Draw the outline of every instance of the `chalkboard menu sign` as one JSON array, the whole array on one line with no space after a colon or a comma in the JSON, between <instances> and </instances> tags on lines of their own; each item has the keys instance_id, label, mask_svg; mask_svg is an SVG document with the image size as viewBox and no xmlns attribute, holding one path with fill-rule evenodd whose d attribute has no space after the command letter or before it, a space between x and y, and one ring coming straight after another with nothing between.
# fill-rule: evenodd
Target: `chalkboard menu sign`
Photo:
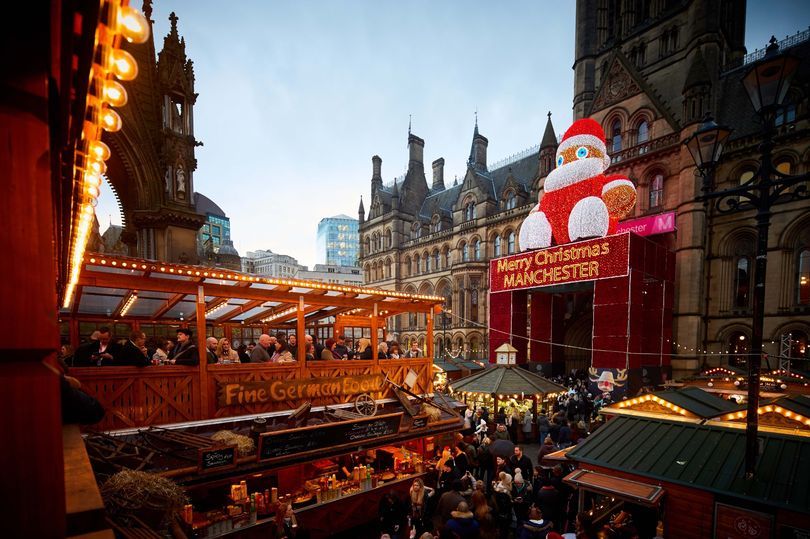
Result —
<instances>
[{"instance_id":1,"label":"chalkboard menu sign","mask_svg":"<svg viewBox=\"0 0 810 539\"><path fill-rule=\"evenodd\" d=\"M198 450L198 468L199 472L205 472L231 469L236 467L237 463L237 447L235 446L224 446L207 448Z\"/></svg>"},{"instance_id":2,"label":"chalkboard menu sign","mask_svg":"<svg viewBox=\"0 0 810 539\"><path fill-rule=\"evenodd\" d=\"M428 422L428 415L413 416L411 428L413 430L423 428L427 426Z\"/></svg>"},{"instance_id":3,"label":"chalkboard menu sign","mask_svg":"<svg viewBox=\"0 0 810 539\"><path fill-rule=\"evenodd\" d=\"M259 441L258 458L260 462L295 454L313 452L328 448L346 445L353 445L366 441L397 434L400 428L403 413L396 413L354 420L262 434Z\"/></svg>"}]
</instances>

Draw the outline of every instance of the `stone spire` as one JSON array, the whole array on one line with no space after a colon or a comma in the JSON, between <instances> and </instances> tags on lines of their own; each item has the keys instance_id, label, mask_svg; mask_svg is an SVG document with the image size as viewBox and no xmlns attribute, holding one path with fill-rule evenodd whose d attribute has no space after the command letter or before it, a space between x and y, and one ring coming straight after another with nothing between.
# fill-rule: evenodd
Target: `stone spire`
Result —
<instances>
[{"instance_id":1,"label":"stone spire","mask_svg":"<svg viewBox=\"0 0 810 539\"><path fill-rule=\"evenodd\" d=\"M557 143L557 139L552 123L551 119L552 113L549 111L547 114L547 122L540 146L541 149L553 147L556 151Z\"/></svg>"},{"instance_id":2,"label":"stone spire","mask_svg":"<svg viewBox=\"0 0 810 539\"><path fill-rule=\"evenodd\" d=\"M400 205L400 196L397 181L395 178L392 190L391 201L391 206L392 210L398 210Z\"/></svg>"},{"instance_id":3,"label":"stone spire","mask_svg":"<svg viewBox=\"0 0 810 539\"><path fill-rule=\"evenodd\" d=\"M372 156L373 169L371 181L371 187L372 199L376 192L382 187L383 183L381 173L381 169L382 159L377 155Z\"/></svg>"},{"instance_id":4,"label":"stone spire","mask_svg":"<svg viewBox=\"0 0 810 539\"><path fill-rule=\"evenodd\" d=\"M488 139L479 133L477 118L477 113L476 111L474 131L472 140L470 153L467 164L471 167L481 171L487 171L487 153Z\"/></svg>"}]
</instances>

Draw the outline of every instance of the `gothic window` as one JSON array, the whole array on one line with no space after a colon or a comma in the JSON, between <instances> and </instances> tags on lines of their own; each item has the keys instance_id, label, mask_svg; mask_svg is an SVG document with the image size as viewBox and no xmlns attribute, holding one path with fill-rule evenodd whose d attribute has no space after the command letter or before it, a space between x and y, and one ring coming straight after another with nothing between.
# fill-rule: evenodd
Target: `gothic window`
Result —
<instances>
[{"instance_id":1,"label":"gothic window","mask_svg":"<svg viewBox=\"0 0 810 539\"><path fill-rule=\"evenodd\" d=\"M439 232L441 229L441 221L438 215L434 215L432 219L431 226L431 233Z\"/></svg>"},{"instance_id":2,"label":"gothic window","mask_svg":"<svg viewBox=\"0 0 810 539\"><path fill-rule=\"evenodd\" d=\"M677 50L678 44L678 39L679 35L678 34L679 32L677 27L671 29L669 33L669 51L673 51Z\"/></svg>"},{"instance_id":3,"label":"gothic window","mask_svg":"<svg viewBox=\"0 0 810 539\"><path fill-rule=\"evenodd\" d=\"M390 250L393 246L392 237L392 233L390 229L389 228L386 232L386 243L385 247Z\"/></svg>"},{"instance_id":4,"label":"gothic window","mask_svg":"<svg viewBox=\"0 0 810 539\"><path fill-rule=\"evenodd\" d=\"M386 262L385 269L385 278L391 278L391 268L392 263L390 259L389 258Z\"/></svg>"},{"instance_id":5,"label":"gothic window","mask_svg":"<svg viewBox=\"0 0 810 539\"><path fill-rule=\"evenodd\" d=\"M637 143L640 144L646 143L649 139L649 125L646 120L642 120L638 125L637 130Z\"/></svg>"},{"instance_id":6,"label":"gothic window","mask_svg":"<svg viewBox=\"0 0 810 539\"><path fill-rule=\"evenodd\" d=\"M797 294L797 303L800 305L810 305L810 246L806 245L799 249L798 256Z\"/></svg>"},{"instance_id":7,"label":"gothic window","mask_svg":"<svg viewBox=\"0 0 810 539\"><path fill-rule=\"evenodd\" d=\"M740 309L747 309L750 305L751 264L750 257L742 256L737 259L735 266L734 289L734 307Z\"/></svg>"},{"instance_id":8,"label":"gothic window","mask_svg":"<svg viewBox=\"0 0 810 539\"><path fill-rule=\"evenodd\" d=\"M516 246L515 245L515 234L514 232L510 232L508 236L507 245L507 254L514 254Z\"/></svg>"},{"instance_id":9,"label":"gothic window","mask_svg":"<svg viewBox=\"0 0 810 539\"><path fill-rule=\"evenodd\" d=\"M479 239L474 240L474 257L476 261L480 261L481 259L481 243Z\"/></svg>"},{"instance_id":10,"label":"gothic window","mask_svg":"<svg viewBox=\"0 0 810 539\"><path fill-rule=\"evenodd\" d=\"M476 204L474 200L469 200L464 207L464 221L470 221L476 218Z\"/></svg>"},{"instance_id":11,"label":"gothic window","mask_svg":"<svg viewBox=\"0 0 810 539\"><path fill-rule=\"evenodd\" d=\"M641 67L645 65L646 61L646 44L642 42L638 47L637 51L636 60L636 66Z\"/></svg>"},{"instance_id":12,"label":"gothic window","mask_svg":"<svg viewBox=\"0 0 810 539\"><path fill-rule=\"evenodd\" d=\"M781 173L786 175L790 175L791 173L792 164L790 160L785 159L777 162L775 167L777 171Z\"/></svg>"},{"instance_id":13,"label":"gothic window","mask_svg":"<svg viewBox=\"0 0 810 539\"><path fill-rule=\"evenodd\" d=\"M445 268L448 269L451 267L452 256L451 251L449 248L445 253Z\"/></svg>"},{"instance_id":14,"label":"gothic window","mask_svg":"<svg viewBox=\"0 0 810 539\"><path fill-rule=\"evenodd\" d=\"M473 288L470 293L470 319L473 323L478 321L478 289Z\"/></svg>"},{"instance_id":15,"label":"gothic window","mask_svg":"<svg viewBox=\"0 0 810 539\"><path fill-rule=\"evenodd\" d=\"M660 207L663 203L663 195L664 191L663 180L663 175L659 173L654 175L649 184L649 208L652 209Z\"/></svg>"},{"instance_id":16,"label":"gothic window","mask_svg":"<svg viewBox=\"0 0 810 539\"><path fill-rule=\"evenodd\" d=\"M440 270L441 266L441 258L440 254L438 250L437 250L433 253L435 268L436 271Z\"/></svg>"},{"instance_id":17,"label":"gothic window","mask_svg":"<svg viewBox=\"0 0 810 539\"><path fill-rule=\"evenodd\" d=\"M431 257L426 253L423 258L424 258L425 262L425 272L428 273L432 271L431 268Z\"/></svg>"},{"instance_id":18,"label":"gothic window","mask_svg":"<svg viewBox=\"0 0 810 539\"><path fill-rule=\"evenodd\" d=\"M461 259L464 263L465 262L469 261L469 251L466 242L462 242L459 247L459 248L461 252Z\"/></svg>"},{"instance_id":19,"label":"gothic window","mask_svg":"<svg viewBox=\"0 0 810 539\"><path fill-rule=\"evenodd\" d=\"M501 239L499 235L494 236L494 256L497 257L501 256Z\"/></svg>"},{"instance_id":20,"label":"gothic window","mask_svg":"<svg viewBox=\"0 0 810 539\"><path fill-rule=\"evenodd\" d=\"M412 270L411 261L410 257L405 259L405 264L404 264L406 276L411 276L412 274Z\"/></svg>"},{"instance_id":21,"label":"gothic window","mask_svg":"<svg viewBox=\"0 0 810 539\"><path fill-rule=\"evenodd\" d=\"M368 236L366 236L365 241L365 254L367 255L371 253L371 244L370 237Z\"/></svg>"},{"instance_id":22,"label":"gothic window","mask_svg":"<svg viewBox=\"0 0 810 539\"><path fill-rule=\"evenodd\" d=\"M621 124L620 119L615 119L611 126L611 142L612 152L616 152L621 151L622 147Z\"/></svg>"},{"instance_id":23,"label":"gothic window","mask_svg":"<svg viewBox=\"0 0 810 539\"><path fill-rule=\"evenodd\" d=\"M730 366L741 367L745 367L747 364L747 355L749 351L749 338L743 333L738 331L731 333L726 344L726 352L728 355L728 363Z\"/></svg>"},{"instance_id":24,"label":"gothic window","mask_svg":"<svg viewBox=\"0 0 810 539\"><path fill-rule=\"evenodd\" d=\"M415 222L412 226L412 240L418 239L421 235L421 227L418 222Z\"/></svg>"},{"instance_id":25,"label":"gothic window","mask_svg":"<svg viewBox=\"0 0 810 539\"><path fill-rule=\"evenodd\" d=\"M510 190L506 195L506 200L505 209L508 210L516 208L517 198L515 192Z\"/></svg>"},{"instance_id":26,"label":"gothic window","mask_svg":"<svg viewBox=\"0 0 810 539\"><path fill-rule=\"evenodd\" d=\"M462 324L466 326L466 295L466 290L460 287L459 292L458 319Z\"/></svg>"}]
</instances>

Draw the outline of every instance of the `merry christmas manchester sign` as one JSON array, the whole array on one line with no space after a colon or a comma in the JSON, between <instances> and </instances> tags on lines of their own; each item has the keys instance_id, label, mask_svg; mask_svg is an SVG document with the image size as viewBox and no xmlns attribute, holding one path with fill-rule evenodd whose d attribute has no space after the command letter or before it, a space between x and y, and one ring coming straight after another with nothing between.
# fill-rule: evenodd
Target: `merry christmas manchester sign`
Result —
<instances>
[{"instance_id":1,"label":"merry christmas manchester sign","mask_svg":"<svg viewBox=\"0 0 810 539\"><path fill-rule=\"evenodd\" d=\"M490 265L490 292L497 292L555 285L625 276L628 270L629 233L616 235L534 251L491 260Z\"/></svg>"}]
</instances>

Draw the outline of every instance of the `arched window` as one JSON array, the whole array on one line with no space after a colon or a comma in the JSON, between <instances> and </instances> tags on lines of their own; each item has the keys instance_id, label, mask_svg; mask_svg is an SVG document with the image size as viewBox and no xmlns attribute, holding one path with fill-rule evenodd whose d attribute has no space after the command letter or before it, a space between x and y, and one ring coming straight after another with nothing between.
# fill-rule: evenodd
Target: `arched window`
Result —
<instances>
[{"instance_id":1,"label":"arched window","mask_svg":"<svg viewBox=\"0 0 810 539\"><path fill-rule=\"evenodd\" d=\"M494 256L497 257L501 256L501 239L499 235L498 235L494 237Z\"/></svg>"},{"instance_id":2,"label":"arched window","mask_svg":"<svg viewBox=\"0 0 810 539\"><path fill-rule=\"evenodd\" d=\"M389 258L386 262L385 267L385 278L391 278L391 268L392 263L390 259Z\"/></svg>"},{"instance_id":3,"label":"arched window","mask_svg":"<svg viewBox=\"0 0 810 539\"><path fill-rule=\"evenodd\" d=\"M506 195L506 200L505 209L508 210L516 208L517 198L515 192L510 190Z\"/></svg>"},{"instance_id":4,"label":"arched window","mask_svg":"<svg viewBox=\"0 0 810 539\"><path fill-rule=\"evenodd\" d=\"M445 253L445 268L448 269L451 267L452 257L451 251L449 248Z\"/></svg>"},{"instance_id":5,"label":"arched window","mask_svg":"<svg viewBox=\"0 0 810 539\"><path fill-rule=\"evenodd\" d=\"M467 313L466 310L466 301L467 291L463 288L459 288L458 296L459 300L457 310L458 308L458 316L457 320L463 325L466 326Z\"/></svg>"},{"instance_id":6,"label":"arched window","mask_svg":"<svg viewBox=\"0 0 810 539\"><path fill-rule=\"evenodd\" d=\"M750 347L749 339L744 333L737 331L739 332L734 332L729 336L726 347L726 351L728 355L728 363L730 366L741 367L745 367L747 364L747 357Z\"/></svg>"},{"instance_id":7,"label":"arched window","mask_svg":"<svg viewBox=\"0 0 810 539\"><path fill-rule=\"evenodd\" d=\"M460 243L461 259L464 263L465 262L469 261L469 254L468 245L464 242Z\"/></svg>"},{"instance_id":8,"label":"arched window","mask_svg":"<svg viewBox=\"0 0 810 539\"><path fill-rule=\"evenodd\" d=\"M481 260L481 243L479 239L474 240L474 258L477 262Z\"/></svg>"},{"instance_id":9,"label":"arched window","mask_svg":"<svg viewBox=\"0 0 810 539\"><path fill-rule=\"evenodd\" d=\"M475 201L471 200L471 201L467 202L464 208L464 221L468 221L472 220L476 218L476 205Z\"/></svg>"},{"instance_id":10,"label":"arched window","mask_svg":"<svg viewBox=\"0 0 810 539\"><path fill-rule=\"evenodd\" d=\"M421 227L419 223L417 222L412 225L412 239L418 239L421 235Z\"/></svg>"},{"instance_id":11,"label":"arched window","mask_svg":"<svg viewBox=\"0 0 810 539\"><path fill-rule=\"evenodd\" d=\"M514 232L510 232L508 236L507 249L507 254L514 254L516 246L515 245L515 236Z\"/></svg>"},{"instance_id":12,"label":"arched window","mask_svg":"<svg viewBox=\"0 0 810 539\"><path fill-rule=\"evenodd\" d=\"M622 146L621 123L619 119L615 119L611 126L611 142L612 152L617 152L622 150Z\"/></svg>"},{"instance_id":13,"label":"arched window","mask_svg":"<svg viewBox=\"0 0 810 539\"><path fill-rule=\"evenodd\" d=\"M425 254L424 258L425 262L425 272L431 272L431 258L429 255Z\"/></svg>"},{"instance_id":14,"label":"arched window","mask_svg":"<svg viewBox=\"0 0 810 539\"><path fill-rule=\"evenodd\" d=\"M390 250L393 246L392 237L392 233L390 229L386 231L386 243L385 247Z\"/></svg>"},{"instance_id":15,"label":"arched window","mask_svg":"<svg viewBox=\"0 0 810 539\"><path fill-rule=\"evenodd\" d=\"M810 305L810 246L804 246L799 250L798 257L797 294L797 301L799 305Z\"/></svg>"},{"instance_id":16,"label":"arched window","mask_svg":"<svg viewBox=\"0 0 810 539\"><path fill-rule=\"evenodd\" d=\"M470 293L470 320L473 322L478 322L478 289L473 288Z\"/></svg>"},{"instance_id":17,"label":"arched window","mask_svg":"<svg viewBox=\"0 0 810 539\"><path fill-rule=\"evenodd\" d=\"M784 159L776 163L776 170L781 173L787 175L791 174L792 165L790 160Z\"/></svg>"},{"instance_id":18,"label":"arched window","mask_svg":"<svg viewBox=\"0 0 810 539\"><path fill-rule=\"evenodd\" d=\"M415 255L413 260L414 264L414 269L413 273L414 275L418 275L420 273L421 269L420 259L418 254L416 255Z\"/></svg>"},{"instance_id":19,"label":"arched window","mask_svg":"<svg viewBox=\"0 0 810 539\"><path fill-rule=\"evenodd\" d=\"M410 258L406 258L404 262L404 272L406 277L412 275L412 271L411 260Z\"/></svg>"},{"instance_id":20,"label":"arched window","mask_svg":"<svg viewBox=\"0 0 810 539\"><path fill-rule=\"evenodd\" d=\"M777 110L774 122L776 127L786 124L794 122L796 119L796 107L793 102L786 103Z\"/></svg>"},{"instance_id":21,"label":"arched window","mask_svg":"<svg viewBox=\"0 0 810 539\"><path fill-rule=\"evenodd\" d=\"M371 241L369 236L365 236L365 254L367 255L371 253Z\"/></svg>"},{"instance_id":22,"label":"arched window","mask_svg":"<svg viewBox=\"0 0 810 539\"><path fill-rule=\"evenodd\" d=\"M748 257L743 256L738 258L735 265L734 290L734 308L747 309L750 305L751 262Z\"/></svg>"},{"instance_id":23,"label":"arched window","mask_svg":"<svg viewBox=\"0 0 810 539\"><path fill-rule=\"evenodd\" d=\"M657 208L663 204L663 174L657 173L652 178L649 185L649 209Z\"/></svg>"},{"instance_id":24,"label":"arched window","mask_svg":"<svg viewBox=\"0 0 810 539\"><path fill-rule=\"evenodd\" d=\"M435 268L437 271L441 269L441 258L440 254L438 250L437 250L433 253Z\"/></svg>"},{"instance_id":25,"label":"arched window","mask_svg":"<svg viewBox=\"0 0 810 539\"><path fill-rule=\"evenodd\" d=\"M637 132L637 144L643 144L649 140L649 126L646 120L642 120L638 125Z\"/></svg>"}]
</instances>

